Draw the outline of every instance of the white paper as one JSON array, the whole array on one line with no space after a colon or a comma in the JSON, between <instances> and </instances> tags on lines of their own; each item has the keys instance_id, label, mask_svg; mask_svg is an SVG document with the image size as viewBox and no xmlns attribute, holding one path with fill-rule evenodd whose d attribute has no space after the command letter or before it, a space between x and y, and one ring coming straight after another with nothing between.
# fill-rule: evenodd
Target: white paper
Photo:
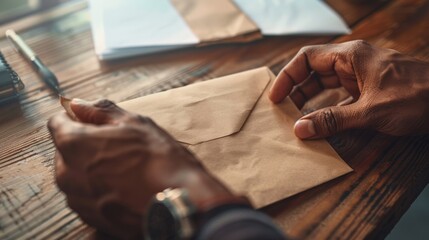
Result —
<instances>
[{"instance_id":1,"label":"white paper","mask_svg":"<svg viewBox=\"0 0 429 240\"><path fill-rule=\"evenodd\" d=\"M92 22L93 35L97 54L102 58L111 58L174 49L199 43L198 39L179 14L169 0L90 0L90 6Z\"/></svg>"},{"instance_id":2,"label":"white paper","mask_svg":"<svg viewBox=\"0 0 429 240\"><path fill-rule=\"evenodd\" d=\"M100 59L111 59L171 50L196 45L200 42L191 29L169 0L89 0L95 50ZM322 1L318 0L232 0L260 27L264 35L316 34L341 34L350 33L349 29L340 16Z\"/></svg>"},{"instance_id":3,"label":"white paper","mask_svg":"<svg viewBox=\"0 0 429 240\"><path fill-rule=\"evenodd\" d=\"M350 30L341 17L321 0L233 0L258 26L264 35L281 35L304 34L349 34Z\"/></svg>"}]
</instances>

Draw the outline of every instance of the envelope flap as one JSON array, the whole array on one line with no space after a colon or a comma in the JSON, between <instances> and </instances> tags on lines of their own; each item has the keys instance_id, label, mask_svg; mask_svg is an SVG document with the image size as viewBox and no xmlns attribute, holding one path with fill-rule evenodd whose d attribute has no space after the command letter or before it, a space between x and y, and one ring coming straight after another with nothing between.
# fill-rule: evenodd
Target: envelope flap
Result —
<instances>
[{"instance_id":1,"label":"envelope flap","mask_svg":"<svg viewBox=\"0 0 429 240\"><path fill-rule=\"evenodd\" d=\"M244 72L187 86L147 96L118 104L124 108L142 115L150 117L159 125L165 129L179 141L188 144L196 144L230 135L239 131L245 122L255 105L267 86L271 79L270 70L266 67Z\"/></svg>"}]
</instances>

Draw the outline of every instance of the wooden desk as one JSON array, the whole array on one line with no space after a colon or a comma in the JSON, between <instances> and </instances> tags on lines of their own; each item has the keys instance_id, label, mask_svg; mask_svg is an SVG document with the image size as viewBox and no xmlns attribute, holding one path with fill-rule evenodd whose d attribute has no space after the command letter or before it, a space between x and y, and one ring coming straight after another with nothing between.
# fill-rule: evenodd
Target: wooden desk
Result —
<instances>
[{"instance_id":1,"label":"wooden desk","mask_svg":"<svg viewBox=\"0 0 429 240\"><path fill-rule=\"evenodd\" d=\"M328 0L330 4L344 17L353 30L352 35L336 37L269 37L249 44L213 46L196 49L188 49L108 63L100 63L94 55L89 23L89 17L84 2L38 14L0 28L13 27L21 31L22 35L59 78L63 88L68 95L85 99L108 98L118 102L152 93L265 65L277 72L288 62L301 47L306 45L362 39L381 47L393 48L429 62L429 0L415 0L375 1L365 5L354 4L340 0ZM350 131L328 139L346 162L352 166L355 172L263 209L292 237L314 239L336 238L345 239L382 238L388 233L417 196L427 184L429 179L429 136L395 138L368 131ZM46 119L62 110L57 99L46 87L18 54L17 54L0 38L0 45L7 58L26 84L25 92L19 105L0 108L0 239L63 239L90 238L94 236L94 230L83 224L74 213L67 208L64 197L56 188L53 178L53 162L54 148L46 127Z\"/></svg>"}]
</instances>

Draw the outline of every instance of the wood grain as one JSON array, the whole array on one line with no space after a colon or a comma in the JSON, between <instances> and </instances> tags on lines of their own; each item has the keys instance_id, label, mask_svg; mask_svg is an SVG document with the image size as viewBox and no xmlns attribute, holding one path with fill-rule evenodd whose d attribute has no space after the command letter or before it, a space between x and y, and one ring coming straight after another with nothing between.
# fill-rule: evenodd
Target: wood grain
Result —
<instances>
[{"instance_id":1,"label":"wood grain","mask_svg":"<svg viewBox=\"0 0 429 240\"><path fill-rule=\"evenodd\" d=\"M429 1L419 0L374 1L363 5L340 0L331 0L327 2L336 9L353 29L352 35L337 37L270 37L248 44L229 44L199 48L193 48L111 62L99 62L94 54L87 10L76 9L74 13L65 15L54 21L36 23L22 32L22 36L56 74L67 96L87 99L108 98L117 102L265 65L277 73L304 45L346 41L354 39L364 39L378 46L393 48L415 56L423 60L429 61L428 31ZM365 131L351 131L329 139L330 143L355 170L353 173L271 206L264 210L275 218L277 223L292 237L313 239L336 238L378 238L386 235L429 180L429 140L427 136L396 138ZM66 205L64 197L55 186L52 161L55 150L45 126L48 118L62 110L55 95L48 89L24 60L0 39L0 45L8 60L24 81L26 88L18 104L0 107L0 239L85 239L94 237L94 230L84 225Z\"/></svg>"}]
</instances>

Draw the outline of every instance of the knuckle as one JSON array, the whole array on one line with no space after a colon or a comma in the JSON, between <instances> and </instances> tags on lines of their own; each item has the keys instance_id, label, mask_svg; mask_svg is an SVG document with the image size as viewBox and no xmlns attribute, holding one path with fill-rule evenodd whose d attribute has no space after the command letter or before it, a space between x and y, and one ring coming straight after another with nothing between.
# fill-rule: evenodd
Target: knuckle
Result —
<instances>
[{"instance_id":1,"label":"knuckle","mask_svg":"<svg viewBox=\"0 0 429 240\"><path fill-rule=\"evenodd\" d=\"M140 121L146 121L144 122L149 121L150 121L150 117L144 115L140 115L136 114L138 119L142 120Z\"/></svg>"},{"instance_id":2,"label":"knuckle","mask_svg":"<svg viewBox=\"0 0 429 240\"><path fill-rule=\"evenodd\" d=\"M57 147L61 148L66 147L72 144L77 140L74 133L70 133L68 130L64 130L62 129L58 131L55 143Z\"/></svg>"},{"instance_id":3,"label":"knuckle","mask_svg":"<svg viewBox=\"0 0 429 240\"><path fill-rule=\"evenodd\" d=\"M373 48L372 47L369 43L364 40L356 40L344 43L345 49L343 49L344 56L351 61L353 67L354 64L354 71L359 71L365 67L368 63L372 55Z\"/></svg>"},{"instance_id":4,"label":"knuckle","mask_svg":"<svg viewBox=\"0 0 429 240\"><path fill-rule=\"evenodd\" d=\"M367 41L360 39L356 40L354 40L350 42L350 44L359 48L360 47L366 47L371 46Z\"/></svg>"},{"instance_id":5,"label":"knuckle","mask_svg":"<svg viewBox=\"0 0 429 240\"><path fill-rule=\"evenodd\" d=\"M140 131L135 127L131 125L127 124L122 124L118 126L118 130L123 134L129 137L129 138L138 137L140 135Z\"/></svg>"},{"instance_id":6,"label":"knuckle","mask_svg":"<svg viewBox=\"0 0 429 240\"><path fill-rule=\"evenodd\" d=\"M151 122L150 118L133 113L126 112L126 114L123 114L120 118L116 119L118 120L118 123L125 123L138 125L141 124L147 124Z\"/></svg>"},{"instance_id":7,"label":"knuckle","mask_svg":"<svg viewBox=\"0 0 429 240\"><path fill-rule=\"evenodd\" d=\"M141 122L146 123L153 124L154 122L150 117L139 115L137 115L137 120L138 118Z\"/></svg>"},{"instance_id":8,"label":"knuckle","mask_svg":"<svg viewBox=\"0 0 429 240\"><path fill-rule=\"evenodd\" d=\"M336 116L332 110L333 109L328 109L321 111L319 115L318 114L318 119L321 124L317 130L321 132L322 134L331 135L337 132L340 128L339 124L342 124L337 120Z\"/></svg>"},{"instance_id":9,"label":"knuckle","mask_svg":"<svg viewBox=\"0 0 429 240\"><path fill-rule=\"evenodd\" d=\"M59 115L56 115L52 117L48 120L47 125L48 129L51 133L55 133L59 128L61 128L62 125L60 120L59 119Z\"/></svg>"},{"instance_id":10,"label":"knuckle","mask_svg":"<svg viewBox=\"0 0 429 240\"><path fill-rule=\"evenodd\" d=\"M136 126L132 124L128 124L124 125L120 125L118 129L118 130L122 136L126 136L127 142L132 142L132 144L140 145L144 145L148 144L148 135L149 133L146 128L140 126ZM143 149L135 149L133 150L128 150L127 149L128 153L135 150L138 152Z\"/></svg>"},{"instance_id":11,"label":"knuckle","mask_svg":"<svg viewBox=\"0 0 429 240\"><path fill-rule=\"evenodd\" d=\"M102 108L106 109L116 107L116 104L110 100L106 99L99 99L101 100L97 100L94 104L95 107Z\"/></svg>"},{"instance_id":12,"label":"knuckle","mask_svg":"<svg viewBox=\"0 0 429 240\"><path fill-rule=\"evenodd\" d=\"M138 114L132 113L129 113L125 114L125 120L130 121L143 121L144 119L145 118L141 116Z\"/></svg>"},{"instance_id":13,"label":"knuckle","mask_svg":"<svg viewBox=\"0 0 429 240\"><path fill-rule=\"evenodd\" d=\"M298 53L299 54L308 54L312 52L313 52L316 47L315 45L308 45L310 46L306 46L302 47Z\"/></svg>"},{"instance_id":14,"label":"knuckle","mask_svg":"<svg viewBox=\"0 0 429 240\"><path fill-rule=\"evenodd\" d=\"M355 40L353 41L347 42L350 48L353 53L361 53L361 52L370 48L371 48L371 46L367 41L363 40Z\"/></svg>"},{"instance_id":15,"label":"knuckle","mask_svg":"<svg viewBox=\"0 0 429 240\"><path fill-rule=\"evenodd\" d=\"M79 148L83 146L82 144L85 140L85 135L78 130L76 130L65 128L60 129L62 130L57 131L56 136L54 140L55 145L59 151L60 152L66 154L74 151Z\"/></svg>"}]
</instances>

